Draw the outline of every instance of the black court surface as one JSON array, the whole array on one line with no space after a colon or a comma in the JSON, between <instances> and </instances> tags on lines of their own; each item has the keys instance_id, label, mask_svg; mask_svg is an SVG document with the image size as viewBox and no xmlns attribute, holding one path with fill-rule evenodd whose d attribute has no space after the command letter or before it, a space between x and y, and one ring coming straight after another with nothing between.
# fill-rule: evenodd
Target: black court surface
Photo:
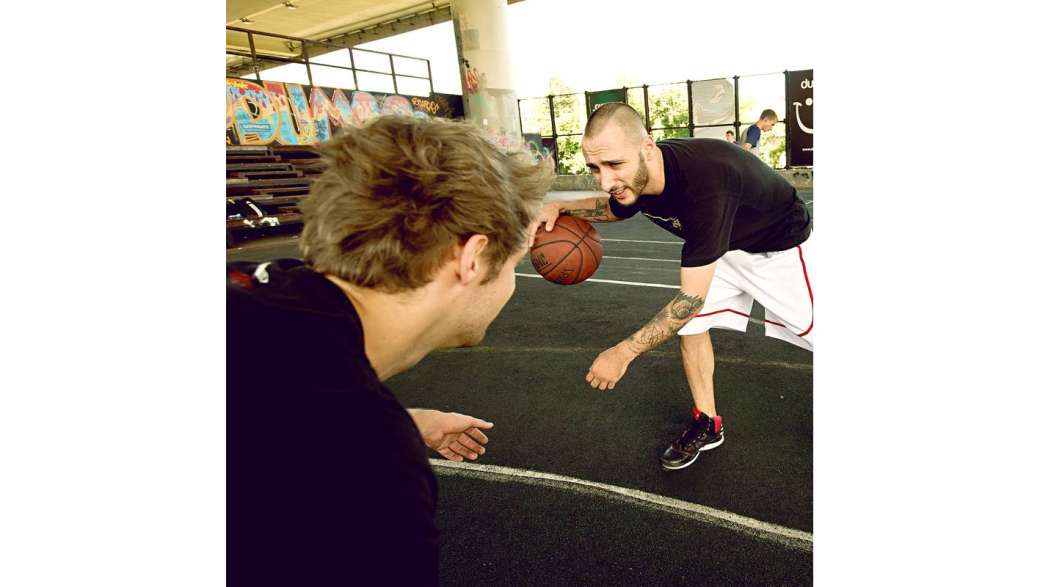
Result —
<instances>
[{"instance_id":1,"label":"black court surface","mask_svg":"<svg viewBox=\"0 0 1040 587\"><path fill-rule=\"evenodd\" d=\"M641 327L676 294L681 242L640 216L622 222L596 225L604 244L604 262L589 281L568 287L546 282L526 261L517 268L517 290L479 347L435 352L411 370L386 382L405 405L465 413L495 422L486 452L477 462L451 463L431 453L440 488L438 519L442 532L442 577L444 584L578 585L809 585L812 579L812 353L764 336L762 324L750 323L747 334L714 330L716 404L725 421L726 441L681 471L663 471L656 459L688 421L692 403L676 339L635 360L613 391L598 391L583 380L595 356ZM294 240L228 251L227 260L299 257ZM576 193L554 193L550 197L585 197ZM812 192L800 193L811 208ZM752 315L763 318L758 305Z\"/></svg>"}]
</instances>

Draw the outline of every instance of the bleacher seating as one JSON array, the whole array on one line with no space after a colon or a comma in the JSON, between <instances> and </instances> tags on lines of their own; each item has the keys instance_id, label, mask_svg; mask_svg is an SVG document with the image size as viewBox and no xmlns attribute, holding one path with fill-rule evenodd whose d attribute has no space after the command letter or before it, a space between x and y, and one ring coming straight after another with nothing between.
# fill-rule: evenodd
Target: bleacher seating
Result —
<instances>
[{"instance_id":1,"label":"bleacher seating","mask_svg":"<svg viewBox=\"0 0 1040 587\"><path fill-rule=\"evenodd\" d=\"M226 218L227 246L231 247L245 240L268 236L298 233L302 227L302 218L298 206L299 202L308 192L313 179L323 171L324 165L313 147L301 146L226 146Z\"/></svg>"}]
</instances>

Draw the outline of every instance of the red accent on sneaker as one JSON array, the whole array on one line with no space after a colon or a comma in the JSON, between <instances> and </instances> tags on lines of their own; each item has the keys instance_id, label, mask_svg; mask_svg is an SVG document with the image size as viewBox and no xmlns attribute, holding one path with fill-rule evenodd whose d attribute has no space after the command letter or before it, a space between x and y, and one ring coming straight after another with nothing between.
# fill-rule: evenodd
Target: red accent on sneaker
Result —
<instances>
[{"instance_id":1,"label":"red accent on sneaker","mask_svg":"<svg viewBox=\"0 0 1040 587\"><path fill-rule=\"evenodd\" d=\"M694 421L699 420L701 416L702 413L698 408L694 407L693 409L692 416Z\"/></svg>"},{"instance_id":2,"label":"red accent on sneaker","mask_svg":"<svg viewBox=\"0 0 1040 587\"><path fill-rule=\"evenodd\" d=\"M722 425L722 417L717 415L714 419L715 429L715 433L719 433L721 431Z\"/></svg>"},{"instance_id":3,"label":"red accent on sneaker","mask_svg":"<svg viewBox=\"0 0 1040 587\"><path fill-rule=\"evenodd\" d=\"M247 289L252 289L253 284L251 275L240 272L234 271L228 274L229 281L238 286Z\"/></svg>"}]
</instances>

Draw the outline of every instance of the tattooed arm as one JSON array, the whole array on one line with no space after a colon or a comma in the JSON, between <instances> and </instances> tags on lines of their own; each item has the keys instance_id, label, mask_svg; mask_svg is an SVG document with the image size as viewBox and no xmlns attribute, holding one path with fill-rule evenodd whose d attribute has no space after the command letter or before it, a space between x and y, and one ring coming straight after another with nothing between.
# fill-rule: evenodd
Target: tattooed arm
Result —
<instances>
[{"instance_id":1,"label":"tattooed arm","mask_svg":"<svg viewBox=\"0 0 1040 587\"><path fill-rule=\"evenodd\" d=\"M557 202L560 206L560 213L582 218L591 222L609 222L622 220L612 213L608 204L609 197L595 197L587 199Z\"/></svg>"},{"instance_id":2,"label":"tattooed arm","mask_svg":"<svg viewBox=\"0 0 1040 587\"><path fill-rule=\"evenodd\" d=\"M695 317L703 306L714 273L715 263L706 266L681 269L681 288L677 295L644 326L625 340L600 354L590 368L585 380L592 386L602 390L612 389L625 373L629 364L638 356L659 346L672 337L684 326Z\"/></svg>"},{"instance_id":3,"label":"tattooed arm","mask_svg":"<svg viewBox=\"0 0 1040 587\"><path fill-rule=\"evenodd\" d=\"M692 319L704 305L703 297L680 291L667 305L655 315L653 319L637 332L627 338L624 343L636 356L656 348L669 339Z\"/></svg>"},{"instance_id":4,"label":"tattooed arm","mask_svg":"<svg viewBox=\"0 0 1040 587\"><path fill-rule=\"evenodd\" d=\"M612 213L608 204L609 197L596 197L579 200L559 201L546 202L543 206L538 225L545 223L546 229L551 231L559 215L564 214L582 218L590 222L611 222L622 220Z\"/></svg>"}]
</instances>

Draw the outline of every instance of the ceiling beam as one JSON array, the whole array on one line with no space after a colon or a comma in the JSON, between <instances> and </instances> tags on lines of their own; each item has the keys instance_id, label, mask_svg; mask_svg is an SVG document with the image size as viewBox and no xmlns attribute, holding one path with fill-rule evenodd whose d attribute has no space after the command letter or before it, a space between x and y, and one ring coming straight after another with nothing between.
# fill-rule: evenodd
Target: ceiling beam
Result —
<instances>
[{"instance_id":1,"label":"ceiling beam","mask_svg":"<svg viewBox=\"0 0 1040 587\"><path fill-rule=\"evenodd\" d=\"M449 5L412 15L380 23L364 28L351 31L322 39L328 42L347 47L352 47L365 43L449 21L451 20L451 11Z\"/></svg>"},{"instance_id":2,"label":"ceiling beam","mask_svg":"<svg viewBox=\"0 0 1040 587\"><path fill-rule=\"evenodd\" d=\"M378 40L414 30L446 22L451 20L451 14L450 3L431 2L428 9L417 11L410 15L385 20L369 25L357 26L344 32L320 37L323 40L339 45L352 47L364 43ZM507 0L507 4L513 4L524 0Z\"/></svg>"},{"instance_id":3,"label":"ceiling beam","mask_svg":"<svg viewBox=\"0 0 1040 587\"><path fill-rule=\"evenodd\" d=\"M360 28L356 27L341 33L335 33L331 36L309 35L311 39L335 45L331 47L315 45L308 45L309 57L319 56L343 48L351 47L449 21L452 19L450 3L435 2L428 2L429 8L396 18L388 19ZM300 55L299 44L291 48L287 44L288 40L263 36L258 31L254 36L254 44L257 52L290 57ZM234 42L229 31L226 47L249 51L248 43L244 45L244 35L240 33ZM244 63L236 67L229 64L228 74L241 72L242 76L253 73L251 64ZM507 0L507 4L513 4L524 0Z\"/></svg>"}]
</instances>

